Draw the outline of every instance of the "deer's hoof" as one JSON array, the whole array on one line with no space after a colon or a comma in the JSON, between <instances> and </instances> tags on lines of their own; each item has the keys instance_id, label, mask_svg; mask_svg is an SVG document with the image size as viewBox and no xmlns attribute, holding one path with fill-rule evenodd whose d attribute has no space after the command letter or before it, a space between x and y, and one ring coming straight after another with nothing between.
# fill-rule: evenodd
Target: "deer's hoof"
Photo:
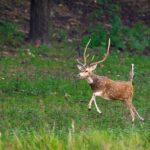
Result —
<instances>
[{"instance_id":1,"label":"deer's hoof","mask_svg":"<svg viewBox=\"0 0 150 150\"><path fill-rule=\"evenodd\" d=\"M88 111L91 111L91 108L88 108Z\"/></svg>"},{"instance_id":2,"label":"deer's hoof","mask_svg":"<svg viewBox=\"0 0 150 150\"><path fill-rule=\"evenodd\" d=\"M144 122L146 120L143 118L140 120Z\"/></svg>"},{"instance_id":3,"label":"deer's hoof","mask_svg":"<svg viewBox=\"0 0 150 150\"><path fill-rule=\"evenodd\" d=\"M134 120L132 120L132 124L134 124Z\"/></svg>"},{"instance_id":4,"label":"deer's hoof","mask_svg":"<svg viewBox=\"0 0 150 150\"><path fill-rule=\"evenodd\" d=\"M98 112L101 117L102 113L103 112Z\"/></svg>"}]
</instances>

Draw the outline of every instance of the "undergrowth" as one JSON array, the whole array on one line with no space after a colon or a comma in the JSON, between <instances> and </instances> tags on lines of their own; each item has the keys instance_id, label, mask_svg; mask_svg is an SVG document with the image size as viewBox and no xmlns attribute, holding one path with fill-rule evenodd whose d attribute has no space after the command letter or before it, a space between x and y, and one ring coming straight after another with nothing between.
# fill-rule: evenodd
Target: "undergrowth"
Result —
<instances>
[{"instance_id":1,"label":"undergrowth","mask_svg":"<svg viewBox=\"0 0 150 150\"><path fill-rule=\"evenodd\" d=\"M24 37L24 33L23 33L19 31L18 32L17 25L15 23L8 21L1 21L0 19L0 46L4 46L8 45L11 46L16 47L21 44L22 41L23 43ZM1 48L0 50L2 50Z\"/></svg>"},{"instance_id":2,"label":"undergrowth","mask_svg":"<svg viewBox=\"0 0 150 150\"><path fill-rule=\"evenodd\" d=\"M91 18L91 22L95 19L101 18L101 17L106 15L106 13L108 17L107 22L99 21L96 25L94 24L90 24L88 31L90 33L82 37L82 46L84 47L89 39L90 37L92 40L90 45L92 48L95 47L101 46L101 49L105 49L106 45L106 40L109 36L110 37L113 48L114 46L114 50L130 51L129 52L133 51L136 53L142 53L145 49L149 49L150 47L150 41L149 43L150 37L150 27L143 22L135 22L133 25L129 26L123 24L121 18L121 9L119 5L115 4L108 0L105 3L103 0L99 0L98 3L105 5L106 9L99 8L92 12L90 18Z\"/></svg>"}]
</instances>

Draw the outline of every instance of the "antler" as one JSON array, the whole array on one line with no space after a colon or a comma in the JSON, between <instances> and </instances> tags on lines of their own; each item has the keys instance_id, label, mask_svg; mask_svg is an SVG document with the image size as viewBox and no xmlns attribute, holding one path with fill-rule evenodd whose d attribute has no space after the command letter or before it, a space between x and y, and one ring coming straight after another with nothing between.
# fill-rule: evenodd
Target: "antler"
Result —
<instances>
[{"instance_id":1,"label":"antler","mask_svg":"<svg viewBox=\"0 0 150 150\"><path fill-rule=\"evenodd\" d=\"M80 59L76 59L79 64L83 66L85 65L78 60Z\"/></svg>"},{"instance_id":2,"label":"antler","mask_svg":"<svg viewBox=\"0 0 150 150\"><path fill-rule=\"evenodd\" d=\"M86 65L86 60L88 56L88 54L86 57L86 52L89 45L91 41L91 39L89 39L88 43L86 45L84 52L84 65Z\"/></svg>"},{"instance_id":3,"label":"antler","mask_svg":"<svg viewBox=\"0 0 150 150\"><path fill-rule=\"evenodd\" d=\"M110 44L110 38L109 38L107 50L105 55L104 56L102 60L89 64L92 65L97 64L105 61L107 58L109 54Z\"/></svg>"},{"instance_id":4,"label":"antler","mask_svg":"<svg viewBox=\"0 0 150 150\"><path fill-rule=\"evenodd\" d=\"M103 58L102 60L89 64L92 65L97 64L105 61L107 58L109 54L110 44L110 39L109 37L108 45L106 53ZM86 56L86 52L89 45L91 41L91 39L89 39L88 43L87 43L85 48L84 51L84 63L82 63L78 60L80 59L77 59L77 62L83 66L86 66L86 60L89 55Z\"/></svg>"},{"instance_id":5,"label":"antler","mask_svg":"<svg viewBox=\"0 0 150 150\"><path fill-rule=\"evenodd\" d=\"M84 50L84 64L79 61L79 59L77 59L77 62L83 66L87 65L86 64L86 60L88 56L89 58L89 55L86 56L86 52L89 45L91 41L91 39L88 40L90 41L88 41Z\"/></svg>"}]
</instances>

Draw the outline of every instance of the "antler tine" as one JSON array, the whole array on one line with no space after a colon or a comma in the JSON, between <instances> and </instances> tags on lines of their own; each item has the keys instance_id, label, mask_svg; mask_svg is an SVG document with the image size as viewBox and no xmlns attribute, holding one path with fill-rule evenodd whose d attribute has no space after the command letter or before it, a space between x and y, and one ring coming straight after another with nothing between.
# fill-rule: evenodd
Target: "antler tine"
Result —
<instances>
[{"instance_id":1,"label":"antler tine","mask_svg":"<svg viewBox=\"0 0 150 150\"><path fill-rule=\"evenodd\" d=\"M84 64L79 61L79 59L76 59L79 64L83 66Z\"/></svg>"},{"instance_id":2,"label":"antler tine","mask_svg":"<svg viewBox=\"0 0 150 150\"><path fill-rule=\"evenodd\" d=\"M78 59L76 59L79 64L83 66L85 65ZM88 55L85 57L88 58L90 56Z\"/></svg>"},{"instance_id":3,"label":"antler tine","mask_svg":"<svg viewBox=\"0 0 150 150\"><path fill-rule=\"evenodd\" d=\"M109 54L110 44L110 39L109 37L108 45L106 53L103 58L102 60L92 63L91 64L91 65L100 63L105 61L107 58Z\"/></svg>"},{"instance_id":4,"label":"antler tine","mask_svg":"<svg viewBox=\"0 0 150 150\"><path fill-rule=\"evenodd\" d=\"M89 56L86 56L86 52L89 45L91 41L91 39L89 39L88 43L86 45L84 52L84 65L86 65L86 58Z\"/></svg>"}]
</instances>

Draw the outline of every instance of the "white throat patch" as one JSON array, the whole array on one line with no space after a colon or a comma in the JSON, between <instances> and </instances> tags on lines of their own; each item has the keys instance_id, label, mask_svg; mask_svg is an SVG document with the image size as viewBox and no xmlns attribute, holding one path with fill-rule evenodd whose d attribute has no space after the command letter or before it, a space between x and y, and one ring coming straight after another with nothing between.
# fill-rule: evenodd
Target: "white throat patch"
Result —
<instances>
[{"instance_id":1,"label":"white throat patch","mask_svg":"<svg viewBox=\"0 0 150 150\"><path fill-rule=\"evenodd\" d=\"M87 80L88 83L91 84L93 83L93 79L90 77L88 77Z\"/></svg>"}]
</instances>

